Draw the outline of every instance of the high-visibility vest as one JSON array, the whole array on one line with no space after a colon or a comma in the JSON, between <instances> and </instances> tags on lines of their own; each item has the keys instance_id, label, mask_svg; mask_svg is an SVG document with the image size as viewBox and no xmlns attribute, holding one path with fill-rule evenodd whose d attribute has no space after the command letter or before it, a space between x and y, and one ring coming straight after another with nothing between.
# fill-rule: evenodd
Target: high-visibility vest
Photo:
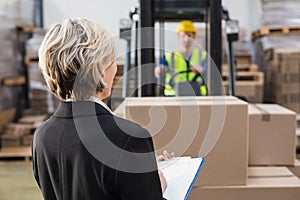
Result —
<instances>
[{"instance_id":1,"label":"high-visibility vest","mask_svg":"<svg viewBox=\"0 0 300 200\"><path fill-rule=\"evenodd\" d=\"M189 66L197 66L201 65L202 62L206 60L207 55L206 51L201 51L197 49L193 49L191 56L189 60L189 65L188 67L187 62L183 55L178 51L173 52L171 53L167 53L165 57L169 67L167 72L166 75L165 82L164 95L167 96L176 96L175 91L173 87L169 85L169 82L171 78L172 74L177 73L175 72L185 71L189 69ZM190 81L192 81L195 76L195 72L189 72L181 75L175 76L174 81L176 83ZM200 88L201 95L206 96L207 94L207 90L205 85L201 85ZM195 80L201 82L203 80L199 77Z\"/></svg>"}]
</instances>

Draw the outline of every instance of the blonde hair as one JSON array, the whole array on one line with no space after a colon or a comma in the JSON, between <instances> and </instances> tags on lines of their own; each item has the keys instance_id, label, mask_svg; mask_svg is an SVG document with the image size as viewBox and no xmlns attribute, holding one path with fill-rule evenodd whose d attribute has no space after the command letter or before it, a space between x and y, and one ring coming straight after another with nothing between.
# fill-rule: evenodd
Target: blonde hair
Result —
<instances>
[{"instance_id":1,"label":"blonde hair","mask_svg":"<svg viewBox=\"0 0 300 200\"><path fill-rule=\"evenodd\" d=\"M112 39L104 29L98 25L86 19L67 19L61 24L57 24L52 26L47 33L39 49L39 65L49 88L54 95L61 100L65 100L69 99L78 100L86 99L98 92L102 92L106 84L103 79L102 72L111 65L111 63L115 58L115 48Z\"/></svg>"}]
</instances>

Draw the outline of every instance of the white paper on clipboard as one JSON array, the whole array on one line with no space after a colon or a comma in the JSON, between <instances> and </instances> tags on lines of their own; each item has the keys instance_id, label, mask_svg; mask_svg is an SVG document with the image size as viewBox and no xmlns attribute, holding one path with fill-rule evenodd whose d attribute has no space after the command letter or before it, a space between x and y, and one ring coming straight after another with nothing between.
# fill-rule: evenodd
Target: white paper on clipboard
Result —
<instances>
[{"instance_id":1,"label":"white paper on clipboard","mask_svg":"<svg viewBox=\"0 0 300 200\"><path fill-rule=\"evenodd\" d=\"M163 195L163 197L169 200L183 200L187 199L190 192L199 174L203 164L205 160L201 157L194 158L188 157L181 157L177 158L173 158L165 161L158 162L158 169L162 171L167 182L167 187Z\"/></svg>"}]
</instances>

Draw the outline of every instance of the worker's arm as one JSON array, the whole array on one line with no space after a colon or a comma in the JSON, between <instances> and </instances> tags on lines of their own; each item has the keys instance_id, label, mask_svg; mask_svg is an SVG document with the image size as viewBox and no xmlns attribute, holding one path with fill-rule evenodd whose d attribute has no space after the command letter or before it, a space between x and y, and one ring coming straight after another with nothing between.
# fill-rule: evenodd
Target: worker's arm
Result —
<instances>
[{"instance_id":1,"label":"worker's arm","mask_svg":"<svg viewBox=\"0 0 300 200\"><path fill-rule=\"evenodd\" d=\"M201 63L201 65L192 66L190 67L191 71L192 71L196 74L199 74L200 72L200 74L204 72L204 70L205 72L207 67L206 60L203 60Z\"/></svg>"},{"instance_id":2,"label":"worker's arm","mask_svg":"<svg viewBox=\"0 0 300 200\"><path fill-rule=\"evenodd\" d=\"M204 70L202 66L198 65L196 66L191 66L190 69L192 71L196 74L204 73L203 72Z\"/></svg>"},{"instance_id":3,"label":"worker's arm","mask_svg":"<svg viewBox=\"0 0 300 200\"><path fill-rule=\"evenodd\" d=\"M168 63L165 57L165 55L163 58L159 60L154 70L155 77L157 78L161 77L161 75L165 74L167 72L168 68Z\"/></svg>"}]
</instances>

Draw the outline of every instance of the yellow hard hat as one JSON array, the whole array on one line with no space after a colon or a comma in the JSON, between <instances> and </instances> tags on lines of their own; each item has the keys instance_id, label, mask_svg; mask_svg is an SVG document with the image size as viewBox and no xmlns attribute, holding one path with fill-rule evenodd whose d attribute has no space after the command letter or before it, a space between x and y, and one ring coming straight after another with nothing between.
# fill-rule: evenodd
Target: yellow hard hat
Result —
<instances>
[{"instance_id":1,"label":"yellow hard hat","mask_svg":"<svg viewBox=\"0 0 300 200\"><path fill-rule=\"evenodd\" d=\"M196 33L196 29L193 24L192 21L188 20L184 20L180 22L177 28L177 32L176 30L177 33L182 32L191 32Z\"/></svg>"}]
</instances>

